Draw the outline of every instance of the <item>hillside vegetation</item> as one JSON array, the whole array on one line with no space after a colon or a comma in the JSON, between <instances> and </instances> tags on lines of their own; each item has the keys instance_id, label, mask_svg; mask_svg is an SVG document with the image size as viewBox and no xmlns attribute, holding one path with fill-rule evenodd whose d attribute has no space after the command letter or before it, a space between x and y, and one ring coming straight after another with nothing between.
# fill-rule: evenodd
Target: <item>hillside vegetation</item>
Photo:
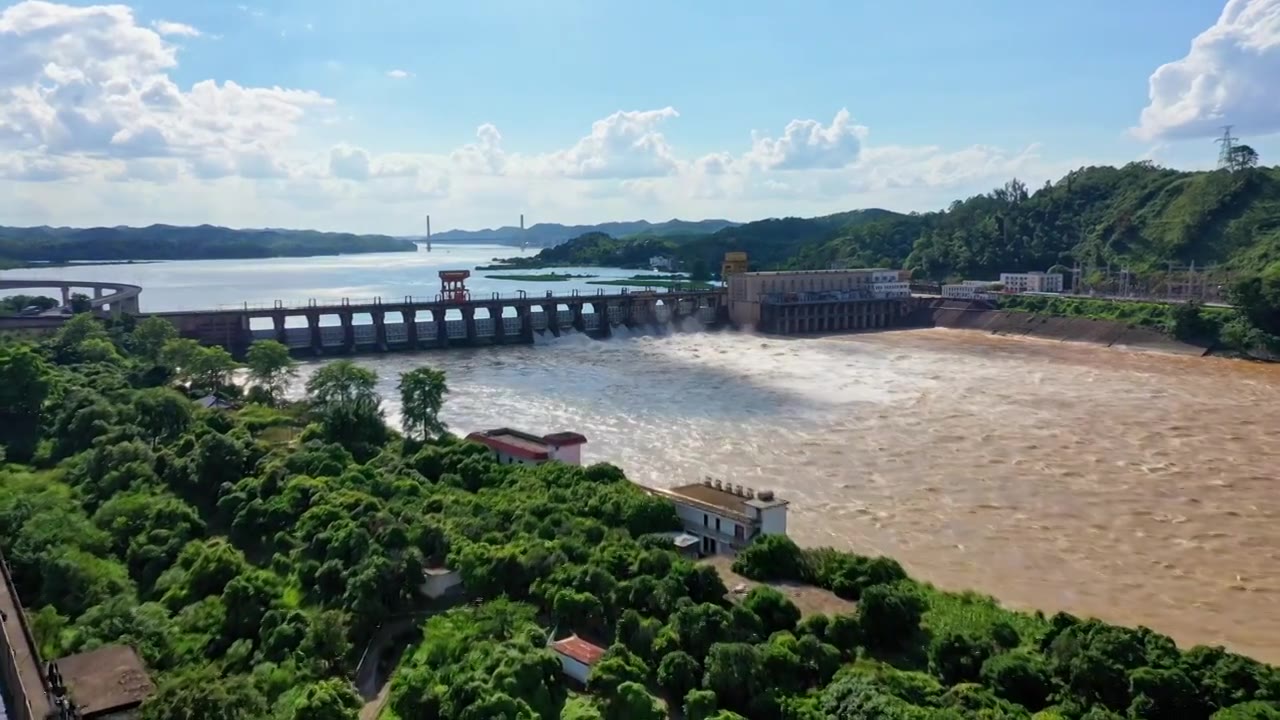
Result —
<instances>
[{"instance_id":1,"label":"hillside vegetation","mask_svg":"<svg viewBox=\"0 0 1280 720\"><path fill-rule=\"evenodd\" d=\"M757 221L708 235L619 239L594 233L542 252L532 262L573 265L588 264L637 265L656 254L670 254L686 264L700 260L715 268L726 250L747 251L754 269L815 269L833 266L881 266L913 269L918 277L938 280L993 277L1002 271L1046 270L1055 265L1127 265L1137 274L1160 272L1169 263L1217 264L1253 273L1280 259L1280 168L1257 168L1233 172L1185 172L1134 162L1122 168L1089 166L1032 192L1017 179L989 193L955 202L944 211L906 215L874 209L810 219L791 218Z\"/></svg>"},{"instance_id":2,"label":"hillside vegetation","mask_svg":"<svg viewBox=\"0 0 1280 720\"><path fill-rule=\"evenodd\" d=\"M194 227L152 225L145 227L101 227L84 229L43 227L23 228L0 226L0 265L37 261L48 262L134 260L172 260L289 257L396 251L417 251L417 245L411 241L389 236L279 229L245 230L205 225Z\"/></svg>"},{"instance_id":3,"label":"hillside vegetation","mask_svg":"<svg viewBox=\"0 0 1280 720\"><path fill-rule=\"evenodd\" d=\"M45 659L117 642L137 647L159 687L142 708L140 720L357 720L362 703L350 681L366 643L382 623L404 612L432 611L391 682L387 720L657 720L676 716L691 720L1276 720L1280 670L1217 647L1178 648L1162 634L1073 617L1013 612L982 595L946 593L908 577L898 562L826 549L801 549L783 535L758 538L734 562L733 572L760 581L816 585L856 605L849 613L805 615L784 593L765 585L731 595L715 567L680 556L661 533L681 528L668 500L645 492L612 465L498 465L486 447L449 436L438 416L447 392L444 374L424 366L399 376L404 437L387 427L374 373L347 360L328 363L308 377L304 402L286 401L297 371L284 345L256 342L248 356L249 392L233 384L234 364L221 348L201 348L158 317L111 327L80 313L44 344L0 343L0 540ZM581 688L565 678L547 641L573 632L608 648ZM459 570L467 593L448 610L419 596L425 566ZM210 391L245 400L240 410L207 411L190 400Z\"/></svg>"},{"instance_id":4,"label":"hillside vegetation","mask_svg":"<svg viewBox=\"0 0 1280 720\"><path fill-rule=\"evenodd\" d=\"M710 219L695 221L673 219L668 221L655 223L643 220L610 222L591 225L565 225L557 223L537 223L522 231L517 225L471 231L465 230L450 230L433 235L432 240L439 242L458 242L518 244L525 242L534 247L551 247L579 236L591 233L603 233L618 237L638 235L662 236L710 233L739 224L721 219Z\"/></svg>"}]
</instances>

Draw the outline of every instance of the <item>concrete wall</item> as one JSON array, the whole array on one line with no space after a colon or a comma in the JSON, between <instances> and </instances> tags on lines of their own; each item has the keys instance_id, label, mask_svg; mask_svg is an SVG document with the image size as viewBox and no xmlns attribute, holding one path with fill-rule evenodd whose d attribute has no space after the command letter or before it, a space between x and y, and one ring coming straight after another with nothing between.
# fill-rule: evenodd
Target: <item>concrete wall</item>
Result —
<instances>
[{"instance_id":1,"label":"concrete wall","mask_svg":"<svg viewBox=\"0 0 1280 720\"><path fill-rule=\"evenodd\" d=\"M585 686L591 668L585 664L562 653L556 652L561 661L563 671L565 675L576 680Z\"/></svg>"},{"instance_id":2,"label":"concrete wall","mask_svg":"<svg viewBox=\"0 0 1280 720\"><path fill-rule=\"evenodd\" d=\"M761 523L761 534L780 534L785 535L787 531L787 505L780 505L775 507L766 508L759 510L759 515Z\"/></svg>"},{"instance_id":3,"label":"concrete wall","mask_svg":"<svg viewBox=\"0 0 1280 720\"><path fill-rule=\"evenodd\" d=\"M1197 356L1206 354L1207 348L1184 343L1156 330L1129 325L1123 322L1077 318L1046 316L1023 312L995 310L988 303L939 300L914 312L910 318L912 325L974 330L1004 335L1030 337L1069 342L1083 342L1130 349L1147 350Z\"/></svg>"},{"instance_id":4,"label":"concrete wall","mask_svg":"<svg viewBox=\"0 0 1280 720\"><path fill-rule=\"evenodd\" d=\"M550 453L551 458L567 464L581 465L581 452L582 446L579 444L551 448Z\"/></svg>"}]
</instances>

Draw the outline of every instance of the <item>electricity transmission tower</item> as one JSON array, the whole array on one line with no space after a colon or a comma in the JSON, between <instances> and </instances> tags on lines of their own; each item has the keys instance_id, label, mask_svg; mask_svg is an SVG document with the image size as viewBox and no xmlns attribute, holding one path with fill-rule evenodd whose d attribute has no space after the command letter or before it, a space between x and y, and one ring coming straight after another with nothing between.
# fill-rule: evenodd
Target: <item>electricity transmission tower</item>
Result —
<instances>
[{"instance_id":1,"label":"electricity transmission tower","mask_svg":"<svg viewBox=\"0 0 1280 720\"><path fill-rule=\"evenodd\" d=\"M1236 138L1231 135L1232 125L1223 126L1224 133L1222 137L1214 141L1220 145L1220 152L1218 162L1218 169L1235 170L1236 164L1235 148Z\"/></svg>"}]
</instances>

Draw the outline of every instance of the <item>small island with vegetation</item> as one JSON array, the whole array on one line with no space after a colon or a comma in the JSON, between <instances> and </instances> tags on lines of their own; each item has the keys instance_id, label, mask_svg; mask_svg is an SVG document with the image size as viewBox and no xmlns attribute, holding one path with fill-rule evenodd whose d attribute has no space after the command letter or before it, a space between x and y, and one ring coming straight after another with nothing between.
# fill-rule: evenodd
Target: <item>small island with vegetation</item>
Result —
<instances>
[{"instance_id":1,"label":"small island with vegetation","mask_svg":"<svg viewBox=\"0 0 1280 720\"><path fill-rule=\"evenodd\" d=\"M419 248L413 241L392 236L277 229L236 229L207 225L188 227L165 225L153 225L145 227L100 227L83 229L44 227L24 228L0 226L0 268L30 266L38 264L95 261L236 259L329 255L382 252L414 252Z\"/></svg>"},{"instance_id":2,"label":"small island with vegetation","mask_svg":"<svg viewBox=\"0 0 1280 720\"><path fill-rule=\"evenodd\" d=\"M727 566L680 555L667 534L682 528L670 500L640 489L613 465L499 465L486 447L450 435L440 417L448 390L443 372L423 366L400 375L401 433L388 427L375 373L346 359L328 363L307 378L304 399L291 400L299 371L282 344L260 340L246 355L247 389L236 382L238 366L225 351L184 340L161 318L106 324L84 312L42 342L0 342L0 541L43 657L51 659L112 643L135 647L158 686L141 708L141 720L356 720L364 710L385 720L916 720L1275 720L1280 717L1280 670L1214 646L1182 650L1159 632L1070 616L1011 611L982 594L945 592L910 577L896 561L826 548L801 548L781 534L759 538ZM383 705L367 706L351 681L364 653L382 654L380 629L394 619L412 629ZM568 678L548 642L574 634L603 648L582 685ZM453 603L426 599L420 589L434 567L457 571L463 591ZM783 589L804 585L836 598L824 612L795 604ZM755 587L735 591L742 577Z\"/></svg>"},{"instance_id":3,"label":"small island with vegetation","mask_svg":"<svg viewBox=\"0 0 1280 720\"><path fill-rule=\"evenodd\" d=\"M541 274L486 275L485 278L490 279L511 281L534 282L564 282L575 279L585 279L598 277L597 275L589 274L583 274L561 273L552 272Z\"/></svg>"},{"instance_id":4,"label":"small island with vegetation","mask_svg":"<svg viewBox=\"0 0 1280 720\"><path fill-rule=\"evenodd\" d=\"M589 281L588 284L595 285L612 286L666 288L689 290L705 290L712 289L715 285L705 280L694 280L688 277L680 275L645 275L641 274L625 278Z\"/></svg>"}]
</instances>

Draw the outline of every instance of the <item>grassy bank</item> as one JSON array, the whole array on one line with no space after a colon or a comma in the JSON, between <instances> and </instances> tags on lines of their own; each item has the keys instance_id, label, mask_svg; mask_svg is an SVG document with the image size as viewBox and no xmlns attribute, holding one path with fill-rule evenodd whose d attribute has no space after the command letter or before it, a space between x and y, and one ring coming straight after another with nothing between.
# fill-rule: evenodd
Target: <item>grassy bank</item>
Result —
<instances>
[{"instance_id":1,"label":"grassy bank","mask_svg":"<svg viewBox=\"0 0 1280 720\"><path fill-rule=\"evenodd\" d=\"M599 276L588 274L572 274L566 273L564 274L554 273L538 274L498 275L489 275L483 276L487 279L533 282L564 282L574 279L581 279L598 277Z\"/></svg>"}]
</instances>

